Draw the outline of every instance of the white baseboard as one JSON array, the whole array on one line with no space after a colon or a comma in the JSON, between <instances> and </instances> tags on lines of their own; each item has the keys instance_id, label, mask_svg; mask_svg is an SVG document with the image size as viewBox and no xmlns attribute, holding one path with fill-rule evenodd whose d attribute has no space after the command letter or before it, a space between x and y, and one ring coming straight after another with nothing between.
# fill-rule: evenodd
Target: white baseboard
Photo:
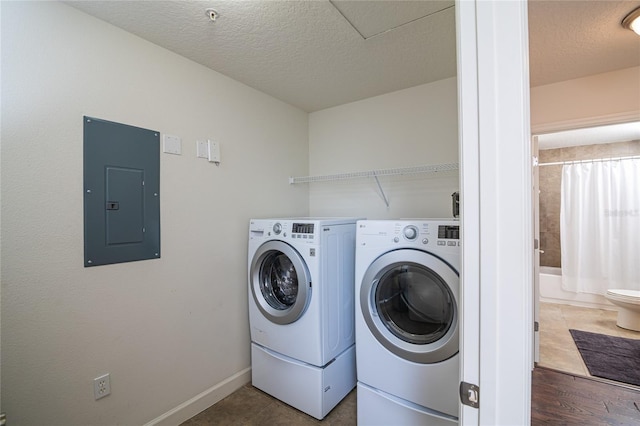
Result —
<instances>
[{"instance_id":1,"label":"white baseboard","mask_svg":"<svg viewBox=\"0 0 640 426\"><path fill-rule=\"evenodd\" d=\"M199 394L169 411L145 424L144 426L175 426L187 420L223 399L247 383L251 381L251 366L239 372Z\"/></svg>"},{"instance_id":2,"label":"white baseboard","mask_svg":"<svg viewBox=\"0 0 640 426\"><path fill-rule=\"evenodd\" d=\"M587 308L592 308L610 310L616 311L617 310L616 306L610 303L602 296L603 301L581 300L571 300L563 298L544 297L540 297L540 302L544 302L548 303L568 305Z\"/></svg>"}]
</instances>

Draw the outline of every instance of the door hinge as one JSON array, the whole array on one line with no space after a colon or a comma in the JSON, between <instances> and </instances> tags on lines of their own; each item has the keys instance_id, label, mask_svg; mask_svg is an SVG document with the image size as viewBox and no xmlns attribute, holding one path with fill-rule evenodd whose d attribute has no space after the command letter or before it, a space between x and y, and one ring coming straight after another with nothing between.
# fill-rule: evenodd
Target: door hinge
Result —
<instances>
[{"instance_id":1,"label":"door hinge","mask_svg":"<svg viewBox=\"0 0 640 426\"><path fill-rule=\"evenodd\" d=\"M538 332L539 330L539 322L535 321L534 324L534 332Z\"/></svg>"},{"instance_id":2,"label":"door hinge","mask_svg":"<svg viewBox=\"0 0 640 426\"><path fill-rule=\"evenodd\" d=\"M479 386L465 382L460 382L460 397L462 404L475 408L479 408Z\"/></svg>"}]
</instances>

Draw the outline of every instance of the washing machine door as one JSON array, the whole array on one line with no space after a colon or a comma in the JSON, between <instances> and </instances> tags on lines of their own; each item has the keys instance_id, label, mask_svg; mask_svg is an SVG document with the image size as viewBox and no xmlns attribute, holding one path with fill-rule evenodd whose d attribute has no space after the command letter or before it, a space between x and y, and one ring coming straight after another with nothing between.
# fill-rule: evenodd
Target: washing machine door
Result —
<instances>
[{"instance_id":1,"label":"washing machine door","mask_svg":"<svg viewBox=\"0 0 640 426\"><path fill-rule=\"evenodd\" d=\"M302 257L293 247L281 241L268 241L260 246L253 257L250 268L250 286L252 295L257 306L265 317L276 324L287 324L295 322L303 315L311 297L311 281L307 266Z\"/></svg>"},{"instance_id":2,"label":"washing machine door","mask_svg":"<svg viewBox=\"0 0 640 426\"><path fill-rule=\"evenodd\" d=\"M404 359L419 363L428 364L435 363L448 359L459 351L458 330L458 312L459 276L456 270L446 262L437 256L424 251L409 249L401 249L388 252L376 259L367 269L360 287L360 301L363 317L371 333L385 348Z\"/></svg>"}]
</instances>

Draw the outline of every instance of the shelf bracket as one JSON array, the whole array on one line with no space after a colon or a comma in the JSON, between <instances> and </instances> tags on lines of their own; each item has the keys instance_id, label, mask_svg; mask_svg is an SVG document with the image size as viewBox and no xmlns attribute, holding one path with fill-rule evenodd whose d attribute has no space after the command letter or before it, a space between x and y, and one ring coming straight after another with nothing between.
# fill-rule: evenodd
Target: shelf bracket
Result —
<instances>
[{"instance_id":1,"label":"shelf bracket","mask_svg":"<svg viewBox=\"0 0 640 426\"><path fill-rule=\"evenodd\" d=\"M373 173L373 177L374 177L381 194L385 203L388 208L389 206L389 202L381 185L377 175L374 171Z\"/></svg>"}]
</instances>

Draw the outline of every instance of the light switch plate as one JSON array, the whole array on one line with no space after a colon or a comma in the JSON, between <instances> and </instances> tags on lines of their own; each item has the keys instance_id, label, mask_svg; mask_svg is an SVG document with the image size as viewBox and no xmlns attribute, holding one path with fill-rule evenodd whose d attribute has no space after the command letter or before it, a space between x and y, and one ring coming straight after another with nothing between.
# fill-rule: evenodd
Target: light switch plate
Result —
<instances>
[{"instance_id":1,"label":"light switch plate","mask_svg":"<svg viewBox=\"0 0 640 426\"><path fill-rule=\"evenodd\" d=\"M177 136L167 135L163 135L163 152L166 153L178 155L181 155L181 139Z\"/></svg>"},{"instance_id":2,"label":"light switch plate","mask_svg":"<svg viewBox=\"0 0 640 426\"><path fill-rule=\"evenodd\" d=\"M208 160L209 162L220 163L220 147L218 142L211 140L207 140L208 146Z\"/></svg>"},{"instance_id":3,"label":"light switch plate","mask_svg":"<svg viewBox=\"0 0 640 426\"><path fill-rule=\"evenodd\" d=\"M197 158L204 158L208 159L208 145L207 141L197 141L196 144L196 154Z\"/></svg>"}]
</instances>

